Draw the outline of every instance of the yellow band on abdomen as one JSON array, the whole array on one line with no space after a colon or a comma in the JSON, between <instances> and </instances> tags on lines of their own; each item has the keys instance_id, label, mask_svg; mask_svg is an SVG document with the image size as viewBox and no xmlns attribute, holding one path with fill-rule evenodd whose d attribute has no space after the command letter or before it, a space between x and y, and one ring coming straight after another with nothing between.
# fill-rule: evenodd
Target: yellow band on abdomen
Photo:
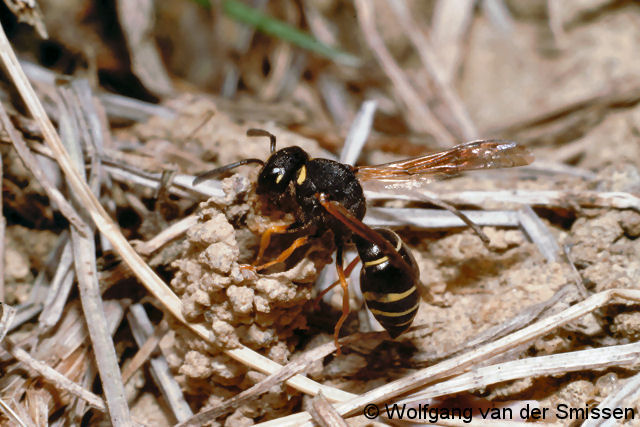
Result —
<instances>
[{"instance_id":1,"label":"yellow band on abdomen","mask_svg":"<svg viewBox=\"0 0 640 427\"><path fill-rule=\"evenodd\" d=\"M382 303L390 303L399 301L409 296L416 290L415 285L408 290L404 292L400 293L388 293L366 292L364 294L364 298L367 300L374 301Z\"/></svg>"}]
</instances>

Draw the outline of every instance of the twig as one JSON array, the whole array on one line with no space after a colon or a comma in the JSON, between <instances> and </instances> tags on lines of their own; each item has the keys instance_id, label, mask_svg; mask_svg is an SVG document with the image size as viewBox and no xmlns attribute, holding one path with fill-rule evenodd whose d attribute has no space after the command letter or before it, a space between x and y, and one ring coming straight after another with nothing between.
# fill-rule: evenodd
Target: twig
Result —
<instances>
[{"instance_id":1,"label":"twig","mask_svg":"<svg viewBox=\"0 0 640 427\"><path fill-rule=\"evenodd\" d=\"M7 339L4 346L7 351L16 359L35 371L56 386L81 399L85 400L88 404L102 412L106 412L106 407L102 398L83 388L74 382L70 380L46 364L31 357L27 352L16 346Z\"/></svg>"},{"instance_id":2,"label":"twig","mask_svg":"<svg viewBox=\"0 0 640 427\"><path fill-rule=\"evenodd\" d=\"M161 173L150 173L139 170L129 166L125 170L119 165L114 165L113 162L104 160L105 169L115 180L131 184L131 183L144 186L149 188L156 189L160 187ZM207 197L223 197L224 195L219 181L209 180L194 187L192 184L194 177L193 175L176 174L173 179L173 184L169 190L171 194L174 194L181 197L189 197L190 195L185 189L197 194Z\"/></svg>"},{"instance_id":3,"label":"twig","mask_svg":"<svg viewBox=\"0 0 640 427\"><path fill-rule=\"evenodd\" d=\"M67 245L69 237L69 231L65 230L59 235L54 247L50 252L47 257L42 268L39 272L35 280L27 302L27 304L34 303L40 303L47 299L47 293L45 288L48 287L48 277L54 270L58 266L62 252Z\"/></svg>"},{"instance_id":4,"label":"twig","mask_svg":"<svg viewBox=\"0 0 640 427\"><path fill-rule=\"evenodd\" d=\"M163 355L158 355L150 358L151 375L169 406L177 421L181 422L193 416L191 409L186 401L179 385L171 373L167 362ZM134 338L140 347L148 338L154 334L154 329L142 305L140 304L134 304L130 308L127 318Z\"/></svg>"},{"instance_id":5,"label":"twig","mask_svg":"<svg viewBox=\"0 0 640 427\"><path fill-rule=\"evenodd\" d=\"M429 110L423 101L419 98L406 77L385 46L375 27L373 3L365 0L356 0L355 4L358 18L363 33L369 46L375 55L383 70L391 81L393 89L406 110L409 124L416 132L432 132L439 144L450 145L454 142L454 138Z\"/></svg>"}]
</instances>

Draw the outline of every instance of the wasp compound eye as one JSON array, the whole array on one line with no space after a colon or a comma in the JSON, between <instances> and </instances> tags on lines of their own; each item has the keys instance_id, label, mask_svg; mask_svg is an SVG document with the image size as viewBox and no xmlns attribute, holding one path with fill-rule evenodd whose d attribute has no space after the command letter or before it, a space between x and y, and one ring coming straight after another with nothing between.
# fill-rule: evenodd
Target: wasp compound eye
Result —
<instances>
[{"instance_id":1,"label":"wasp compound eye","mask_svg":"<svg viewBox=\"0 0 640 427\"><path fill-rule=\"evenodd\" d=\"M260 172L258 179L256 192L259 194L279 194L284 192L300 168L304 166L308 159L308 155L299 147L294 146L281 149L274 153L267 161L265 165Z\"/></svg>"}]
</instances>

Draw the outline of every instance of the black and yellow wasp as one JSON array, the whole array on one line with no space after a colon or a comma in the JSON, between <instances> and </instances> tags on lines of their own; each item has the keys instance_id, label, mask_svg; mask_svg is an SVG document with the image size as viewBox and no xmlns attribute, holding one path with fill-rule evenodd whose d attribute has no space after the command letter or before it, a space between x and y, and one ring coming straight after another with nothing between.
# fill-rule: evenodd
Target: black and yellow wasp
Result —
<instances>
[{"instance_id":1,"label":"black and yellow wasp","mask_svg":"<svg viewBox=\"0 0 640 427\"><path fill-rule=\"evenodd\" d=\"M417 312L419 304L419 268L409 249L395 232L384 228L373 229L361 222L367 209L362 185L368 182L390 182L396 184L409 181L437 179L469 170L521 166L533 162L533 156L527 149L510 141L492 140L480 140L456 146L448 150L410 159L373 166L352 166L328 159L312 158L300 147L292 146L276 150L276 137L265 130L249 129L247 136L269 136L271 156L265 161L258 159L246 159L197 175L194 185L242 165L254 163L261 165L255 193L265 196L273 206L295 206L295 222L287 226L273 226L263 233L256 264L260 261L273 233L302 233L303 237L297 239L273 261L253 267L259 271L285 260L312 236L319 236L331 229L337 249L336 264L338 280L332 287L339 283L343 289L343 312L335 327L334 336L339 351L338 340L340 329L349 312L347 277L358 262L358 257L344 270L343 265L343 252L346 244L353 242L363 264L360 275L360 286L368 308L393 339L409 328Z\"/></svg>"}]
</instances>

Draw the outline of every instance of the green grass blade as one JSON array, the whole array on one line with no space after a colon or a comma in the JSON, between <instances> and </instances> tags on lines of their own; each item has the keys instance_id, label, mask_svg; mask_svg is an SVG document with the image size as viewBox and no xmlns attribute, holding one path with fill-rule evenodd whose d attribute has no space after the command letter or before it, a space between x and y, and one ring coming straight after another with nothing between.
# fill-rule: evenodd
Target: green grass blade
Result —
<instances>
[{"instance_id":1,"label":"green grass blade","mask_svg":"<svg viewBox=\"0 0 640 427\"><path fill-rule=\"evenodd\" d=\"M360 64L359 58L322 43L310 35L288 24L267 15L236 0L223 0L223 10L230 18L251 26L264 33L281 39L305 49L312 51L329 58L338 63L349 66L356 66Z\"/></svg>"}]
</instances>

